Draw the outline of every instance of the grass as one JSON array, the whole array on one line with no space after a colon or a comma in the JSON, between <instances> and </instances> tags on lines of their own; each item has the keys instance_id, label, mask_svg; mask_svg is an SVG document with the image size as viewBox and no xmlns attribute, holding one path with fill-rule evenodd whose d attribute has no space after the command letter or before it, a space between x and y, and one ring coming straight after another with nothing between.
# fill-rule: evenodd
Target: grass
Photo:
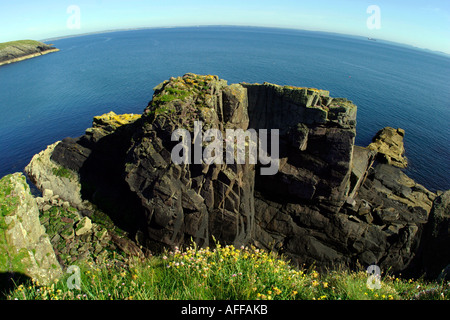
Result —
<instances>
[{"instance_id":1,"label":"grass","mask_svg":"<svg viewBox=\"0 0 450 320\"><path fill-rule=\"evenodd\" d=\"M295 270L281 257L255 248L224 246L218 245L216 249L199 249L194 246L182 251L178 249L141 260L129 260L125 265L115 266L108 263L102 266L89 263L80 265L80 289L69 289L69 283L73 283L73 274L66 273L63 279L49 286L42 286L34 281L20 284L5 295L7 299L30 300L391 300L414 299L448 300L450 296L450 283L428 283L422 280L406 280L387 275L381 276L381 289L369 289L367 285L367 272L334 271L322 274L312 268L307 270Z\"/></svg>"},{"instance_id":2,"label":"grass","mask_svg":"<svg viewBox=\"0 0 450 320\"><path fill-rule=\"evenodd\" d=\"M191 94L189 91L177 89L175 88L166 88L163 94L159 97L158 98L159 101L164 102L169 102L174 100L179 99L183 101Z\"/></svg>"},{"instance_id":3,"label":"grass","mask_svg":"<svg viewBox=\"0 0 450 320\"><path fill-rule=\"evenodd\" d=\"M10 179L13 175L8 175L0 179L0 203L2 204L0 207L0 217L9 215L11 211L15 209L16 206L18 201L18 197L11 191L13 191L10 183ZM1 227L1 221L0 223L0 229Z\"/></svg>"},{"instance_id":4,"label":"grass","mask_svg":"<svg viewBox=\"0 0 450 320\"><path fill-rule=\"evenodd\" d=\"M33 40L16 40L18 41L13 41L0 43L0 50L4 49L10 46L17 45L28 45L37 46L42 44L41 42Z\"/></svg>"},{"instance_id":5,"label":"grass","mask_svg":"<svg viewBox=\"0 0 450 320\"><path fill-rule=\"evenodd\" d=\"M73 176L72 172L68 169L61 166L57 167L52 168L52 170L53 174L59 177L64 177L70 180L74 177Z\"/></svg>"}]
</instances>

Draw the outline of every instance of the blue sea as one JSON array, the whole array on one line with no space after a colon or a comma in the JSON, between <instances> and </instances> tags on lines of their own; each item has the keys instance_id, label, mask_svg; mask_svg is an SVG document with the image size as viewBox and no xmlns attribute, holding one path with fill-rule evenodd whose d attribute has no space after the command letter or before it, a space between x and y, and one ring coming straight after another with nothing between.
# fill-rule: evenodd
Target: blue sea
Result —
<instances>
[{"instance_id":1,"label":"blue sea","mask_svg":"<svg viewBox=\"0 0 450 320\"><path fill-rule=\"evenodd\" d=\"M378 130L387 126L406 129L405 144L409 167L405 171L412 178L432 191L450 189L450 125L450 58L444 55L381 41L371 41L365 38L310 31L245 27L191 27L133 30L94 34L49 41L62 51L21 62L0 67L0 176L23 170L34 155L54 142L69 136L79 137L91 124L94 116L113 111L117 113L141 113L151 99L154 86L173 76L181 76L188 72L217 75L231 83L245 82L256 83L268 82L284 85L305 86L329 90L332 97L346 97L358 106L356 145L367 146Z\"/></svg>"}]
</instances>

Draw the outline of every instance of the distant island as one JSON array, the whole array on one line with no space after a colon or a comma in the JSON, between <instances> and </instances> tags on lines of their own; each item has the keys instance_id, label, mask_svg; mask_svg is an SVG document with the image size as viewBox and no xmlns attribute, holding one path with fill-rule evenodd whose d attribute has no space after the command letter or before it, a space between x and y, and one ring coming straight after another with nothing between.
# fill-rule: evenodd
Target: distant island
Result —
<instances>
[{"instance_id":1,"label":"distant island","mask_svg":"<svg viewBox=\"0 0 450 320\"><path fill-rule=\"evenodd\" d=\"M46 54L60 50L50 45L46 44L42 42L31 40L19 40L17 41L12 41L8 42L0 43L0 66L28 59Z\"/></svg>"}]
</instances>

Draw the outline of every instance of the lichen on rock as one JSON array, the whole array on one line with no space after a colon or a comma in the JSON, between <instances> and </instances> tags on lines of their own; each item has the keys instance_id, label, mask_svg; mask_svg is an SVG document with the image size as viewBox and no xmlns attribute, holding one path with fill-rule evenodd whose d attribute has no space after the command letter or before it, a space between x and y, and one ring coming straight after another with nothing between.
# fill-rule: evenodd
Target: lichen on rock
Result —
<instances>
[{"instance_id":1,"label":"lichen on rock","mask_svg":"<svg viewBox=\"0 0 450 320\"><path fill-rule=\"evenodd\" d=\"M402 168L406 168L408 164L407 158L404 156L405 152L404 144L403 139L404 139L405 131L401 128L396 129L389 127L387 127L382 129L374 136L373 141L368 147L368 148L377 152L378 159L382 162Z\"/></svg>"}]
</instances>

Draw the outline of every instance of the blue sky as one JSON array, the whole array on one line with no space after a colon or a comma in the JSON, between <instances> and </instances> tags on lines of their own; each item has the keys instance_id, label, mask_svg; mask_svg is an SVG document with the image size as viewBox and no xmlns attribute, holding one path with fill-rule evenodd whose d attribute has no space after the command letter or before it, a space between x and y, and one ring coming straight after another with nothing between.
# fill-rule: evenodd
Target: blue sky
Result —
<instances>
[{"instance_id":1,"label":"blue sky","mask_svg":"<svg viewBox=\"0 0 450 320\"><path fill-rule=\"evenodd\" d=\"M169 0L88 0L0 0L0 42L22 39L41 39L106 30L127 28L207 25L244 25L278 27L333 32L382 39L450 53L450 0L319 0L222 0ZM380 29L369 29L366 22L375 12L367 13L367 9L371 4L379 7L379 20L370 20L379 22ZM79 9L79 29L71 29L68 25L68 19L73 24L75 12L66 10L73 4Z\"/></svg>"}]
</instances>

